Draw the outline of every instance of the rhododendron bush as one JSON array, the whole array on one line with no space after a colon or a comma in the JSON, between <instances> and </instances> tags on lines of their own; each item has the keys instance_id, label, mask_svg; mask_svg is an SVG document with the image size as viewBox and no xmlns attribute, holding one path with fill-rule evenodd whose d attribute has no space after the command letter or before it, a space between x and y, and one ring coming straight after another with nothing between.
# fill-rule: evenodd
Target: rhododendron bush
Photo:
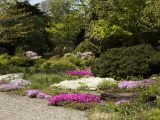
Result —
<instances>
[{"instance_id":1,"label":"rhododendron bush","mask_svg":"<svg viewBox=\"0 0 160 120\"><path fill-rule=\"evenodd\" d=\"M75 90L83 86L83 85L87 87L88 90L95 90L99 89L97 88L99 84L105 81L112 82L110 83L115 82L116 84L116 81L112 78L104 78L94 77L90 77L88 78L84 78L73 80L66 80L59 83L57 83L51 86L53 86L63 88Z\"/></svg>"},{"instance_id":2,"label":"rhododendron bush","mask_svg":"<svg viewBox=\"0 0 160 120\"><path fill-rule=\"evenodd\" d=\"M48 104L51 105L58 105L59 102L67 101L71 101L72 102L73 101L74 102L87 104L94 103L99 103L100 102L100 98L98 96L89 94L59 94L61 95L57 95L52 97L48 100Z\"/></svg>"}]
</instances>

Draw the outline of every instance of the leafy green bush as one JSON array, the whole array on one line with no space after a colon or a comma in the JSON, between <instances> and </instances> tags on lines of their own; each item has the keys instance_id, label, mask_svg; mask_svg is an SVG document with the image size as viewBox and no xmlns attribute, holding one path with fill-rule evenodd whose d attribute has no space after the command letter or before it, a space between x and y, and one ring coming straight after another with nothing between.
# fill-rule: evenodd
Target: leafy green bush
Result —
<instances>
[{"instance_id":1,"label":"leafy green bush","mask_svg":"<svg viewBox=\"0 0 160 120\"><path fill-rule=\"evenodd\" d=\"M79 67L85 68L86 66L90 66L92 64L93 60L83 60L79 57L78 56L78 55L70 53L69 55L65 55L65 56L61 58L64 60L66 60L74 64Z\"/></svg>"},{"instance_id":2,"label":"leafy green bush","mask_svg":"<svg viewBox=\"0 0 160 120\"><path fill-rule=\"evenodd\" d=\"M89 51L95 54L95 55L99 55L100 53L100 48L98 47L94 44L88 40L85 40L85 41L81 43L75 48L74 53L81 52L89 52Z\"/></svg>"},{"instance_id":3,"label":"leafy green bush","mask_svg":"<svg viewBox=\"0 0 160 120\"><path fill-rule=\"evenodd\" d=\"M11 62L9 62L13 65L18 66L25 66L26 64L26 59L24 57L14 56L12 57L11 58Z\"/></svg>"},{"instance_id":4,"label":"leafy green bush","mask_svg":"<svg viewBox=\"0 0 160 120\"><path fill-rule=\"evenodd\" d=\"M0 56L0 66L8 66L10 62L9 63L9 58L10 58L7 54L3 54L1 55Z\"/></svg>"},{"instance_id":5,"label":"leafy green bush","mask_svg":"<svg viewBox=\"0 0 160 120\"><path fill-rule=\"evenodd\" d=\"M43 63L41 66L42 69L47 70L57 71L57 72L70 70L77 69L77 66L74 64L66 60L60 59L51 59L53 60L49 60Z\"/></svg>"},{"instance_id":6,"label":"leafy green bush","mask_svg":"<svg viewBox=\"0 0 160 120\"><path fill-rule=\"evenodd\" d=\"M33 60L33 62L34 66L39 68L46 60L41 58L42 59L37 59Z\"/></svg>"},{"instance_id":7,"label":"leafy green bush","mask_svg":"<svg viewBox=\"0 0 160 120\"><path fill-rule=\"evenodd\" d=\"M94 73L98 76L104 77L108 76L116 78L121 78L125 79L128 78L129 80L129 76L139 76L148 77L148 76L153 74L160 73L160 54L154 50L151 46L147 45L139 45L131 47L116 48L110 49L107 51L99 58L95 61L94 66L93 73Z\"/></svg>"},{"instance_id":8,"label":"leafy green bush","mask_svg":"<svg viewBox=\"0 0 160 120\"><path fill-rule=\"evenodd\" d=\"M114 89L118 88L118 84L114 82L105 81L101 82L98 86L98 89L101 90L113 89L116 88Z\"/></svg>"}]
</instances>

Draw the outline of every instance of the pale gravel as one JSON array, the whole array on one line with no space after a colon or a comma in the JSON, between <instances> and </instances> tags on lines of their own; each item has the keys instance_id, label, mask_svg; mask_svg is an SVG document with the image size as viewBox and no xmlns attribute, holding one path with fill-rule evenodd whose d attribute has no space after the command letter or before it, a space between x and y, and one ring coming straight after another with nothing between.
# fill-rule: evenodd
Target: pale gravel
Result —
<instances>
[{"instance_id":1,"label":"pale gravel","mask_svg":"<svg viewBox=\"0 0 160 120\"><path fill-rule=\"evenodd\" d=\"M17 96L9 95L4 93L0 93L0 120L87 120L87 118L85 116L85 112L78 111L74 110L65 109L60 107L48 106L47 105L47 101L45 100L32 99L27 97Z\"/></svg>"}]
</instances>

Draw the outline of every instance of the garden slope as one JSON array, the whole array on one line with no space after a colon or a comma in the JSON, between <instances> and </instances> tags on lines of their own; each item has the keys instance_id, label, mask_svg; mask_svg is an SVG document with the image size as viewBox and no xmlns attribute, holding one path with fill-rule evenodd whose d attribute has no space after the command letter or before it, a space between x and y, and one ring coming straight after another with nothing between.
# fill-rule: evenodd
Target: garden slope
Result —
<instances>
[{"instance_id":1,"label":"garden slope","mask_svg":"<svg viewBox=\"0 0 160 120\"><path fill-rule=\"evenodd\" d=\"M4 93L0 93L0 120L86 120L85 115L85 113L79 111L69 110L58 107L51 106L47 106L47 102L43 100L32 99L25 97L18 96L14 96L8 95Z\"/></svg>"}]
</instances>

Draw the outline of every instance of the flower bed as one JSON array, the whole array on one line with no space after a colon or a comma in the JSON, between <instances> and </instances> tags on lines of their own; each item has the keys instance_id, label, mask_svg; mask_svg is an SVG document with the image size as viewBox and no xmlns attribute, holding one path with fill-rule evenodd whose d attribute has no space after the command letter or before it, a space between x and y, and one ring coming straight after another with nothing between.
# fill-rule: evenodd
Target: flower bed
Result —
<instances>
[{"instance_id":1,"label":"flower bed","mask_svg":"<svg viewBox=\"0 0 160 120\"><path fill-rule=\"evenodd\" d=\"M146 80L138 81L123 81L118 84L119 89L120 88L133 89L139 87L143 87L148 86L152 84L152 80L144 79Z\"/></svg>"},{"instance_id":2,"label":"flower bed","mask_svg":"<svg viewBox=\"0 0 160 120\"><path fill-rule=\"evenodd\" d=\"M92 72L88 70L72 70L65 73L68 75L71 76L94 76Z\"/></svg>"},{"instance_id":3,"label":"flower bed","mask_svg":"<svg viewBox=\"0 0 160 120\"><path fill-rule=\"evenodd\" d=\"M31 82L21 79L14 79L16 80L12 80L11 79L10 84L14 84L20 86L26 86L31 85Z\"/></svg>"},{"instance_id":4,"label":"flower bed","mask_svg":"<svg viewBox=\"0 0 160 120\"><path fill-rule=\"evenodd\" d=\"M10 82L11 80L18 79L22 79L23 75L22 73L18 74L11 74L1 75L0 77L0 81L6 82Z\"/></svg>"},{"instance_id":5,"label":"flower bed","mask_svg":"<svg viewBox=\"0 0 160 120\"><path fill-rule=\"evenodd\" d=\"M18 85L14 84L4 84L0 85L0 91L7 91L16 90L20 88Z\"/></svg>"},{"instance_id":6,"label":"flower bed","mask_svg":"<svg viewBox=\"0 0 160 120\"><path fill-rule=\"evenodd\" d=\"M95 90L99 89L97 88L99 84L105 81L112 82L117 82L112 78L104 78L94 77L90 77L88 78L84 78L73 80L66 80L61 82L57 84L51 85L53 86L63 88L75 90L81 87L82 86L86 86L88 90Z\"/></svg>"},{"instance_id":7,"label":"flower bed","mask_svg":"<svg viewBox=\"0 0 160 120\"><path fill-rule=\"evenodd\" d=\"M45 99L49 99L51 96L48 95L43 93L38 90L27 90L26 95L27 96L31 98Z\"/></svg>"},{"instance_id":8,"label":"flower bed","mask_svg":"<svg viewBox=\"0 0 160 120\"><path fill-rule=\"evenodd\" d=\"M57 95L52 97L48 100L48 104L51 105L58 105L59 102L68 101L74 102L87 104L94 103L99 103L100 102L100 98L98 96L89 94L59 94L61 95Z\"/></svg>"}]
</instances>

